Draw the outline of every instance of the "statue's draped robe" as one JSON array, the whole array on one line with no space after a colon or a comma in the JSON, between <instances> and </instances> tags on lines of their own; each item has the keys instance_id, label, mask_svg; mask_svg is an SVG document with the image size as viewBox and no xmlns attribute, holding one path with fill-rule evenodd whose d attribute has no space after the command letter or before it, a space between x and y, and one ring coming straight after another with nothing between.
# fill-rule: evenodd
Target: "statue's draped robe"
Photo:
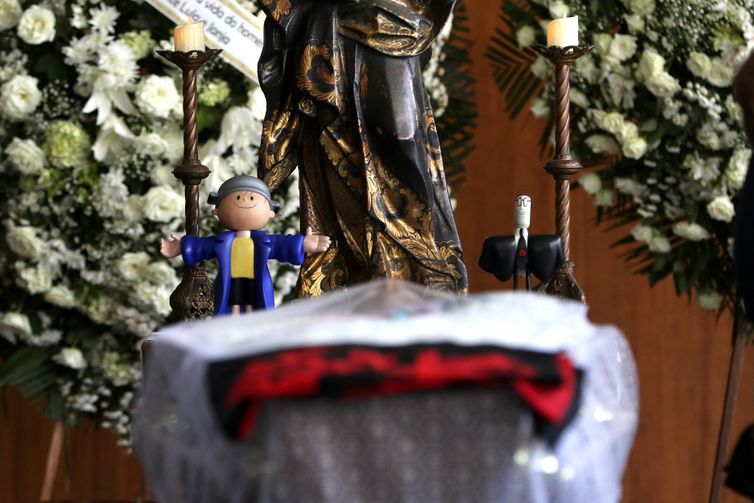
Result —
<instances>
[{"instance_id":1,"label":"statue's draped robe","mask_svg":"<svg viewBox=\"0 0 754 503\"><path fill-rule=\"evenodd\" d=\"M268 101L260 154L259 174L274 191L298 165L300 172L301 215L302 229L311 226L315 234L329 235L334 241L326 253L308 255L302 267L298 288L301 296L317 295L328 290L381 277L411 280L446 291L466 291L467 276L450 201L433 114L422 80L421 62L452 10L454 0L259 0L268 16L265 26L264 48L259 66L260 83Z\"/></svg>"}]
</instances>

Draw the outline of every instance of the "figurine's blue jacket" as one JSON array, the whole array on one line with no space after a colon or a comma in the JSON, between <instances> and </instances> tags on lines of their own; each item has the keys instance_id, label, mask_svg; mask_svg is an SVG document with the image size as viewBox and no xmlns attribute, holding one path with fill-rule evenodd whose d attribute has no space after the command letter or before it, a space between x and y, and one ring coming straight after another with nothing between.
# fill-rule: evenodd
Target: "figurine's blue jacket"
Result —
<instances>
[{"instance_id":1,"label":"figurine's blue jacket","mask_svg":"<svg viewBox=\"0 0 754 503\"><path fill-rule=\"evenodd\" d=\"M299 265L304 261L303 243L304 235L269 235L262 231L252 231L251 236L254 243L255 302L254 309L274 309L273 283L267 265L269 259ZM203 260L217 258L219 265L219 270L215 283L215 315L230 314L228 302L230 287L231 252L235 231L226 231L214 236L206 237L186 236L181 239L182 256L186 265L192 266Z\"/></svg>"}]
</instances>

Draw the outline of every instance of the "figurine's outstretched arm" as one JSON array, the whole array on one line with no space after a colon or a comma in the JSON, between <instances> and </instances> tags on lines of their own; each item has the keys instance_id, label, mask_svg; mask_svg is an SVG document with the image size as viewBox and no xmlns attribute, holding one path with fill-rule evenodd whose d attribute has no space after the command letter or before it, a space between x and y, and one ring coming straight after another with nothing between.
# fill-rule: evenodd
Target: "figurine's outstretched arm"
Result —
<instances>
[{"instance_id":1,"label":"figurine's outstretched arm","mask_svg":"<svg viewBox=\"0 0 754 503\"><path fill-rule=\"evenodd\" d=\"M162 255L168 258L172 258L177 256L181 254L181 236L175 233L171 233L171 240L161 239L160 251Z\"/></svg>"},{"instance_id":2,"label":"figurine's outstretched arm","mask_svg":"<svg viewBox=\"0 0 754 503\"><path fill-rule=\"evenodd\" d=\"M304 251L306 253L321 253L327 251L330 245L331 240L329 236L319 235L313 235L311 227L307 227L306 234L303 245Z\"/></svg>"}]
</instances>

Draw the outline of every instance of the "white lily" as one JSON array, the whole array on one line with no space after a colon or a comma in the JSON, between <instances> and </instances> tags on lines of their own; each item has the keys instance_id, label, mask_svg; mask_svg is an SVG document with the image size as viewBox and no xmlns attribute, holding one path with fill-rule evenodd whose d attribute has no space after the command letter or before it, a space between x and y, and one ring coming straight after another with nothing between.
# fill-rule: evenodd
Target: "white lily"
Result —
<instances>
[{"instance_id":1,"label":"white lily","mask_svg":"<svg viewBox=\"0 0 754 503\"><path fill-rule=\"evenodd\" d=\"M133 115L138 113L131 100L128 95L128 91L131 85L125 86L119 86L115 85L118 79L114 76L107 73L102 73L94 82L92 95L83 108L83 113L90 113L97 110L97 125L103 125L111 115L113 106L122 112L128 115Z\"/></svg>"},{"instance_id":2,"label":"white lily","mask_svg":"<svg viewBox=\"0 0 754 503\"><path fill-rule=\"evenodd\" d=\"M229 109L224 116L221 123L221 132L213 151L218 155L225 153L230 147L235 146L241 147L251 145L260 133L259 128L259 121L255 119L254 113L250 108L243 106L236 106Z\"/></svg>"},{"instance_id":3,"label":"white lily","mask_svg":"<svg viewBox=\"0 0 754 503\"><path fill-rule=\"evenodd\" d=\"M122 151L129 142L136 137L130 130L123 120L123 119L114 114L110 114L106 119L102 126L96 141L92 147L93 155L97 161L103 161L111 152L116 154Z\"/></svg>"}]
</instances>

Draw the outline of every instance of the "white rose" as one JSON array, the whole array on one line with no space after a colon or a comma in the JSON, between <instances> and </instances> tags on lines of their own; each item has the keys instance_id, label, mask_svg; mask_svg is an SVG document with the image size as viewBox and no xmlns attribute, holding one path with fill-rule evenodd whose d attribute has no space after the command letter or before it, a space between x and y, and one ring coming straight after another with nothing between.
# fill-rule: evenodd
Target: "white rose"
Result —
<instances>
[{"instance_id":1,"label":"white rose","mask_svg":"<svg viewBox=\"0 0 754 503\"><path fill-rule=\"evenodd\" d=\"M683 166L689 171L694 180L700 180L705 184L718 177L719 173L719 167L723 159L715 157L705 159L701 158L697 153L686 155Z\"/></svg>"},{"instance_id":2,"label":"white rose","mask_svg":"<svg viewBox=\"0 0 754 503\"><path fill-rule=\"evenodd\" d=\"M625 108L632 108L635 96L634 88L635 84L634 81L625 77L619 73L610 73L607 77L608 90L612 102L617 105L625 104Z\"/></svg>"},{"instance_id":3,"label":"white rose","mask_svg":"<svg viewBox=\"0 0 754 503\"><path fill-rule=\"evenodd\" d=\"M169 123L159 131L159 135L166 141L166 147L165 156L167 160L174 164L179 162L182 160L184 151L183 142L183 134L182 130Z\"/></svg>"},{"instance_id":4,"label":"white rose","mask_svg":"<svg viewBox=\"0 0 754 503\"><path fill-rule=\"evenodd\" d=\"M22 10L17 0L0 0L0 31L6 30L16 26L22 14Z\"/></svg>"},{"instance_id":5,"label":"white rose","mask_svg":"<svg viewBox=\"0 0 754 503\"><path fill-rule=\"evenodd\" d=\"M59 353L52 357L53 361L61 365L77 370L83 369L87 367L87 363L82 352L77 348L70 347L62 349Z\"/></svg>"},{"instance_id":6,"label":"white rose","mask_svg":"<svg viewBox=\"0 0 754 503\"><path fill-rule=\"evenodd\" d=\"M589 82L591 84L595 84L599 76L599 71L595 65L593 57L591 55L587 55L577 60L575 67L576 72Z\"/></svg>"},{"instance_id":7,"label":"white rose","mask_svg":"<svg viewBox=\"0 0 754 503\"><path fill-rule=\"evenodd\" d=\"M206 199L205 195L208 195L210 191L219 186L225 181L234 176L234 173L231 169L229 164L226 159L218 155L214 154L202 157L206 165L211 172L206 181L202 183L201 190L207 192L202 194L202 198Z\"/></svg>"},{"instance_id":8,"label":"white rose","mask_svg":"<svg viewBox=\"0 0 754 503\"><path fill-rule=\"evenodd\" d=\"M18 271L17 283L32 294L36 294L43 293L52 288L53 280L56 275L56 270L51 267L48 264L40 263L35 267L28 267Z\"/></svg>"},{"instance_id":9,"label":"white rose","mask_svg":"<svg viewBox=\"0 0 754 503\"><path fill-rule=\"evenodd\" d=\"M640 224L635 227L634 228L631 233L635 240L649 243L652 239L655 233L653 228L650 226Z\"/></svg>"},{"instance_id":10,"label":"white rose","mask_svg":"<svg viewBox=\"0 0 754 503\"><path fill-rule=\"evenodd\" d=\"M172 172L173 166L167 164L163 164L151 170L150 178L154 185L170 185L175 183L177 179ZM202 155L202 159L211 171L210 177L214 174L214 170L207 164L209 164Z\"/></svg>"},{"instance_id":11,"label":"white rose","mask_svg":"<svg viewBox=\"0 0 754 503\"><path fill-rule=\"evenodd\" d=\"M533 75L538 78L541 79L545 78L551 70L551 65L544 57L540 56L534 61L530 68Z\"/></svg>"},{"instance_id":12,"label":"white rose","mask_svg":"<svg viewBox=\"0 0 754 503\"><path fill-rule=\"evenodd\" d=\"M548 117L550 114L550 108L547 102L544 99L538 98L532 102L531 108L531 112L535 117L540 118Z\"/></svg>"},{"instance_id":13,"label":"white rose","mask_svg":"<svg viewBox=\"0 0 754 503\"><path fill-rule=\"evenodd\" d=\"M136 223L142 219L144 214L143 211L143 197L138 195L130 195L127 200L125 205L123 209L123 216L128 222L132 222Z\"/></svg>"},{"instance_id":14,"label":"white rose","mask_svg":"<svg viewBox=\"0 0 754 503\"><path fill-rule=\"evenodd\" d=\"M149 275L149 267L150 259L149 255L144 252L130 252L124 254L117 263L116 267L121 276L125 279L131 281L139 280Z\"/></svg>"},{"instance_id":15,"label":"white rose","mask_svg":"<svg viewBox=\"0 0 754 503\"><path fill-rule=\"evenodd\" d=\"M735 215L735 209L733 204L729 197L725 196L718 196L709 203L708 204L706 210L713 219L729 223L732 221Z\"/></svg>"},{"instance_id":16,"label":"white rose","mask_svg":"<svg viewBox=\"0 0 754 503\"><path fill-rule=\"evenodd\" d=\"M516 39L519 47L523 47L527 48L531 46L536 40L536 33L533 27L527 25L519 29L516 33Z\"/></svg>"},{"instance_id":17,"label":"white rose","mask_svg":"<svg viewBox=\"0 0 754 503\"><path fill-rule=\"evenodd\" d=\"M732 95L727 96L725 104L726 110L730 115L734 122L739 123L743 121L743 110L741 106L737 103Z\"/></svg>"},{"instance_id":18,"label":"white rose","mask_svg":"<svg viewBox=\"0 0 754 503\"><path fill-rule=\"evenodd\" d=\"M27 9L21 16L17 29L18 36L25 42L32 45L37 45L54 40L55 34L55 16L53 12L46 8L35 5Z\"/></svg>"},{"instance_id":19,"label":"white rose","mask_svg":"<svg viewBox=\"0 0 754 503\"><path fill-rule=\"evenodd\" d=\"M181 98L176 88L175 83L172 78L154 75L150 75L141 81L136 88L135 97L135 104L145 113L160 118L167 118L172 110L181 102Z\"/></svg>"},{"instance_id":20,"label":"white rose","mask_svg":"<svg viewBox=\"0 0 754 503\"><path fill-rule=\"evenodd\" d=\"M184 197L171 188L164 186L157 186L150 189L144 197L143 205L144 215L150 220L158 222L168 222L183 215L184 211Z\"/></svg>"},{"instance_id":21,"label":"white rose","mask_svg":"<svg viewBox=\"0 0 754 503\"><path fill-rule=\"evenodd\" d=\"M692 52L687 61L687 67L692 73L694 75L701 78L706 78L710 74L711 68L711 61L709 57L703 53L697 52Z\"/></svg>"},{"instance_id":22,"label":"white rose","mask_svg":"<svg viewBox=\"0 0 754 503\"><path fill-rule=\"evenodd\" d=\"M577 180L579 184L588 194L592 195L596 194L600 191L602 187L602 183L600 177L595 173L587 173L583 175Z\"/></svg>"},{"instance_id":23,"label":"white rose","mask_svg":"<svg viewBox=\"0 0 754 503\"><path fill-rule=\"evenodd\" d=\"M630 33L640 33L644 31L645 27L645 23L643 19L637 14L628 14L623 16L626 21L628 29Z\"/></svg>"},{"instance_id":24,"label":"white rose","mask_svg":"<svg viewBox=\"0 0 754 503\"><path fill-rule=\"evenodd\" d=\"M13 344L16 336L27 337L32 335L32 330L30 320L25 314L17 312L6 312L0 319L0 332Z\"/></svg>"},{"instance_id":25,"label":"white rose","mask_svg":"<svg viewBox=\"0 0 754 503\"><path fill-rule=\"evenodd\" d=\"M620 127L617 131L612 131L618 139L620 141L623 143L624 147L630 142L639 138L639 131L638 127L635 123L628 121L624 120Z\"/></svg>"},{"instance_id":26,"label":"white rose","mask_svg":"<svg viewBox=\"0 0 754 503\"><path fill-rule=\"evenodd\" d=\"M616 112L607 113L600 111L595 111L594 114L595 121L598 127L615 135L619 136L626 127L626 121L620 113Z\"/></svg>"},{"instance_id":27,"label":"white rose","mask_svg":"<svg viewBox=\"0 0 754 503\"><path fill-rule=\"evenodd\" d=\"M638 72L641 77L645 80L647 80L662 73L664 73L665 59L652 48L645 50L640 60Z\"/></svg>"},{"instance_id":28,"label":"white rose","mask_svg":"<svg viewBox=\"0 0 754 503\"><path fill-rule=\"evenodd\" d=\"M569 16L569 9L567 5L563 1L559 0L555 0L549 4L549 10L551 18L557 19Z\"/></svg>"},{"instance_id":29,"label":"white rose","mask_svg":"<svg viewBox=\"0 0 754 503\"><path fill-rule=\"evenodd\" d=\"M103 295L92 300L85 307L86 314L94 321L101 324L112 324L113 319L115 304L114 300L111 297ZM141 292L137 289L134 291L139 291L141 296Z\"/></svg>"},{"instance_id":30,"label":"white rose","mask_svg":"<svg viewBox=\"0 0 754 503\"><path fill-rule=\"evenodd\" d=\"M637 48L636 38L630 35L616 34L611 43L608 54L620 61L626 61L635 55Z\"/></svg>"},{"instance_id":31,"label":"white rose","mask_svg":"<svg viewBox=\"0 0 754 503\"><path fill-rule=\"evenodd\" d=\"M260 87L256 86L249 91L249 98L247 106L251 109L255 118L260 121L264 120L266 113L267 105L264 93Z\"/></svg>"},{"instance_id":32,"label":"white rose","mask_svg":"<svg viewBox=\"0 0 754 503\"><path fill-rule=\"evenodd\" d=\"M690 241L700 241L709 239L710 235L706 229L700 225L694 222L682 221L674 224L673 229L674 234Z\"/></svg>"},{"instance_id":33,"label":"white rose","mask_svg":"<svg viewBox=\"0 0 754 503\"><path fill-rule=\"evenodd\" d=\"M69 288L63 285L57 285L45 292L44 297L47 302L65 308L71 308L76 306L77 304L74 294Z\"/></svg>"},{"instance_id":34,"label":"white rose","mask_svg":"<svg viewBox=\"0 0 754 503\"><path fill-rule=\"evenodd\" d=\"M725 178L729 188L736 191L742 188L748 172L749 162L751 158L752 152L750 149L737 149L734 153L730 160L728 167L725 173Z\"/></svg>"},{"instance_id":35,"label":"white rose","mask_svg":"<svg viewBox=\"0 0 754 503\"><path fill-rule=\"evenodd\" d=\"M702 145L706 146L712 150L719 150L723 147L720 137L713 124L707 121L697 132L697 139Z\"/></svg>"},{"instance_id":36,"label":"white rose","mask_svg":"<svg viewBox=\"0 0 754 503\"><path fill-rule=\"evenodd\" d=\"M16 75L4 84L0 90L0 111L4 115L11 119L18 120L23 119L36 110L42 99L42 95L37 86L39 80L27 75Z\"/></svg>"},{"instance_id":37,"label":"white rose","mask_svg":"<svg viewBox=\"0 0 754 503\"><path fill-rule=\"evenodd\" d=\"M658 97L665 98L671 98L682 89L681 88L679 81L666 72L662 72L652 76L645 81L646 86L651 93Z\"/></svg>"},{"instance_id":38,"label":"white rose","mask_svg":"<svg viewBox=\"0 0 754 503\"><path fill-rule=\"evenodd\" d=\"M620 178L615 178L614 183L615 188L621 193L633 196L638 196L644 191L644 187L640 184L634 180L629 178Z\"/></svg>"},{"instance_id":39,"label":"white rose","mask_svg":"<svg viewBox=\"0 0 754 503\"><path fill-rule=\"evenodd\" d=\"M155 158L161 157L167 151L167 142L159 135L155 133L147 133L145 134L141 134L134 139L134 146L139 153Z\"/></svg>"},{"instance_id":40,"label":"white rose","mask_svg":"<svg viewBox=\"0 0 754 503\"><path fill-rule=\"evenodd\" d=\"M735 70L734 66L724 61L720 58L712 58L711 63L710 70L706 77L709 82L718 87L731 87L735 74Z\"/></svg>"},{"instance_id":41,"label":"white rose","mask_svg":"<svg viewBox=\"0 0 754 503\"><path fill-rule=\"evenodd\" d=\"M623 153L626 158L633 159L637 160L641 158L646 154L648 147L647 142L642 138L637 136L637 137L627 140L624 144L622 149Z\"/></svg>"},{"instance_id":42,"label":"white rose","mask_svg":"<svg viewBox=\"0 0 754 503\"><path fill-rule=\"evenodd\" d=\"M610 189L602 189L595 195L593 201L596 206L613 206L616 201L616 195L614 190Z\"/></svg>"},{"instance_id":43,"label":"white rose","mask_svg":"<svg viewBox=\"0 0 754 503\"><path fill-rule=\"evenodd\" d=\"M171 309L169 302L169 298L171 294L171 288L163 285L159 285L151 283L143 282L136 285L136 291L138 291L143 302L150 306L156 313L165 316L170 314Z\"/></svg>"},{"instance_id":44,"label":"white rose","mask_svg":"<svg viewBox=\"0 0 754 503\"><path fill-rule=\"evenodd\" d=\"M261 133L260 125L259 121L255 119L255 112L250 108L243 106L233 106L227 110L221 122L221 132L215 147L215 153L224 153L229 147L241 148L252 145Z\"/></svg>"},{"instance_id":45,"label":"white rose","mask_svg":"<svg viewBox=\"0 0 754 503\"><path fill-rule=\"evenodd\" d=\"M610 34L604 33L598 33L594 35L593 39L597 53L605 57L609 53L613 38Z\"/></svg>"},{"instance_id":46,"label":"white rose","mask_svg":"<svg viewBox=\"0 0 754 503\"><path fill-rule=\"evenodd\" d=\"M656 253L662 253L660 254L671 252L672 248L668 239L665 237L658 234L652 237L648 244L649 250Z\"/></svg>"},{"instance_id":47,"label":"white rose","mask_svg":"<svg viewBox=\"0 0 754 503\"><path fill-rule=\"evenodd\" d=\"M601 154L614 155L620 153L621 149L617 142L607 135L591 135L586 139L586 143L592 151L597 154Z\"/></svg>"},{"instance_id":48,"label":"white rose","mask_svg":"<svg viewBox=\"0 0 754 503\"><path fill-rule=\"evenodd\" d=\"M653 13L655 9L655 0L624 0L624 3L628 6L630 10L638 15L646 17Z\"/></svg>"},{"instance_id":49,"label":"white rose","mask_svg":"<svg viewBox=\"0 0 754 503\"><path fill-rule=\"evenodd\" d=\"M723 296L717 292L713 291L709 291L703 292L700 291L697 295L697 302L699 306L703 309L708 310L715 310L719 309L720 305L722 304Z\"/></svg>"},{"instance_id":50,"label":"white rose","mask_svg":"<svg viewBox=\"0 0 754 503\"><path fill-rule=\"evenodd\" d=\"M147 273L150 281L156 284L171 287L171 288L178 284L178 278L174 269L166 262L160 261L149 264Z\"/></svg>"},{"instance_id":51,"label":"white rose","mask_svg":"<svg viewBox=\"0 0 754 503\"><path fill-rule=\"evenodd\" d=\"M9 163L13 166L20 172L24 174L39 174L45 166L46 160L44 151L31 139L22 139L15 137L5 150Z\"/></svg>"},{"instance_id":52,"label":"white rose","mask_svg":"<svg viewBox=\"0 0 754 503\"><path fill-rule=\"evenodd\" d=\"M572 87L569 92L570 101L574 104L582 108L587 109L589 106L589 100L586 95L582 92Z\"/></svg>"},{"instance_id":53,"label":"white rose","mask_svg":"<svg viewBox=\"0 0 754 503\"><path fill-rule=\"evenodd\" d=\"M663 205L664 214L668 219L673 220L677 219L685 215L684 210L678 206L666 201Z\"/></svg>"},{"instance_id":54,"label":"white rose","mask_svg":"<svg viewBox=\"0 0 754 503\"><path fill-rule=\"evenodd\" d=\"M27 226L20 226L11 228L6 234L6 241L9 247L14 253L20 257L36 261L40 258L45 245L37 236L35 228Z\"/></svg>"}]
</instances>

